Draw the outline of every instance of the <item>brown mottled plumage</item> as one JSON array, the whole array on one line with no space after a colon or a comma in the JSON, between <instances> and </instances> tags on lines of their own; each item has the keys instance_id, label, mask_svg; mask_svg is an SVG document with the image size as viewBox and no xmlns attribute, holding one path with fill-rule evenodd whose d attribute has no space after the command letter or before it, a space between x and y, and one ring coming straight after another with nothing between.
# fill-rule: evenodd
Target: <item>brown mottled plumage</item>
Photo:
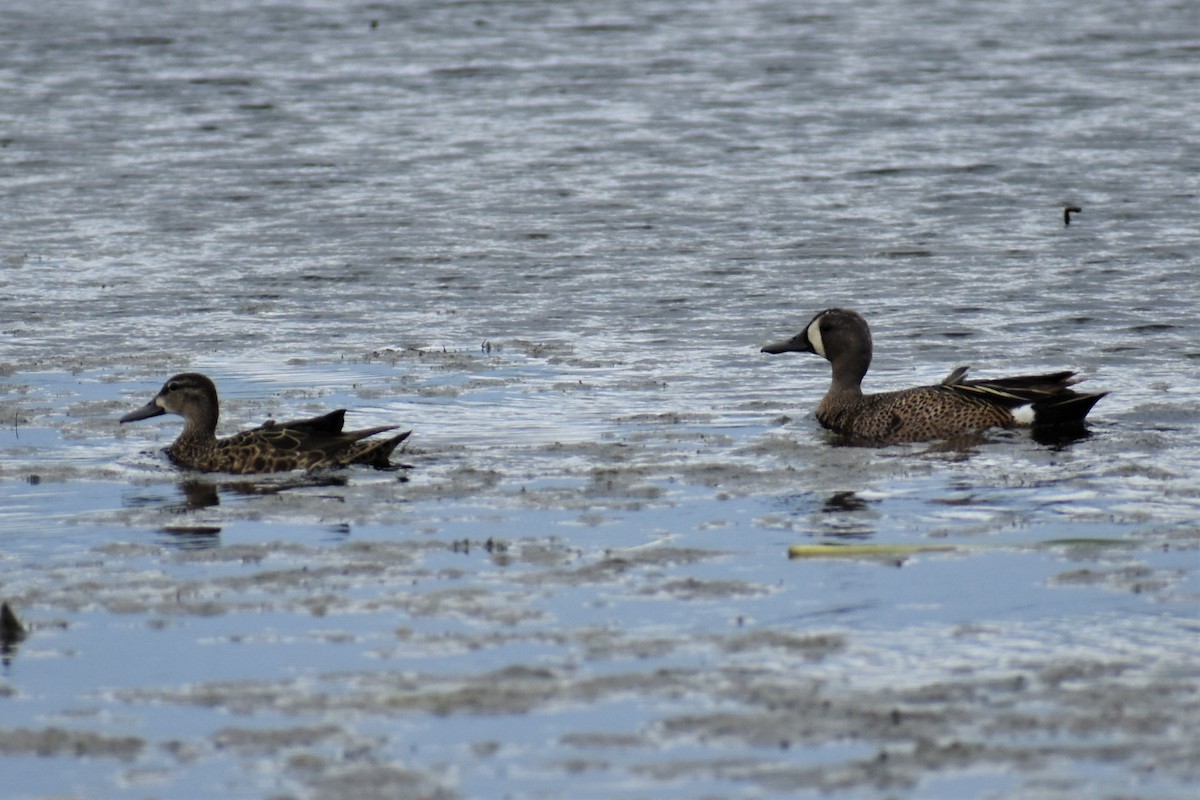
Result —
<instances>
[{"instance_id":1,"label":"brown mottled plumage","mask_svg":"<svg viewBox=\"0 0 1200 800\"><path fill-rule=\"evenodd\" d=\"M1069 388L1079 380L1069 371L986 380L963 380L968 368L960 366L939 384L876 394L864 394L860 386L872 359L872 340L866 320L853 310L833 308L818 313L796 337L764 346L761 351L774 354L792 351L816 353L832 362L832 386L817 407L816 418L825 427L850 437L882 444L947 438L992 427L1080 425L1091 408L1106 393L1080 393ZM1024 421L1013 413L1025 409L1032 410L1032 418Z\"/></svg>"},{"instance_id":2,"label":"brown mottled plumage","mask_svg":"<svg viewBox=\"0 0 1200 800\"><path fill-rule=\"evenodd\" d=\"M397 426L384 426L355 431L343 431L345 410L341 409L319 417L278 423L271 420L258 427L221 439L215 437L220 405L215 385L208 377L197 373L185 373L170 378L155 397L143 407L122 417L122 423L144 419L170 412L182 416L185 421L183 430L177 439L165 449L169 457L180 466L201 471L249 474L344 466L352 463L384 468L390 467L389 457L395 448L410 435L411 430L385 439L363 441L374 434L395 430Z\"/></svg>"}]
</instances>

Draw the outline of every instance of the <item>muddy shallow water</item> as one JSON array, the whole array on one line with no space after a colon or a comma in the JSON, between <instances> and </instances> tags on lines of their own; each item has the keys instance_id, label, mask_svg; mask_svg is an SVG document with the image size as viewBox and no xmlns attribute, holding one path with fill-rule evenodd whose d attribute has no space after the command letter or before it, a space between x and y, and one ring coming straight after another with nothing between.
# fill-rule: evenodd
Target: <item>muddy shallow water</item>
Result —
<instances>
[{"instance_id":1,"label":"muddy shallow water","mask_svg":"<svg viewBox=\"0 0 1200 800\"><path fill-rule=\"evenodd\" d=\"M819 4L803 15L785 3L415 4L393 7L319 2L239 11L204 1L131 10L98 1L4 18L4 228L0 266L0 595L21 624L2 628L0 744L7 797L332 798L1192 797L1200 783L1200 424L1194 113L1196 12L1185 4L1134 11L1119 4ZM873 389L937 381L960 363L982 376L1071 367L1106 391L1084 438L1040 442L1024 432L995 432L967 441L880 448L842 446L810 416L829 379L824 361L757 351L835 303L858 307L874 325ZM160 452L180 429L177 417L117 425L173 372L209 373L222 391L222 431L344 407L353 426L401 424L415 431L397 469L244 477L181 473ZM789 546L825 543L894 546L873 556L788 558ZM1064 227L1063 205L1083 207Z\"/></svg>"}]
</instances>

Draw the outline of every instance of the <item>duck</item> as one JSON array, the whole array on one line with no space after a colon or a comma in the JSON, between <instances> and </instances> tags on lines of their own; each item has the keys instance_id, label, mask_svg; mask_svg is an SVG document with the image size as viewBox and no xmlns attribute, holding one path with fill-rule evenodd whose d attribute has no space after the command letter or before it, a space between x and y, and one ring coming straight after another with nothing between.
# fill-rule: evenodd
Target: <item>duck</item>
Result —
<instances>
[{"instance_id":1,"label":"duck","mask_svg":"<svg viewBox=\"0 0 1200 800\"><path fill-rule=\"evenodd\" d=\"M216 437L219 403L216 386L210 378L200 373L184 373L170 377L149 403L119 418L122 424L172 413L184 417L183 431L165 451L171 461L181 467L197 471L254 474L342 467L352 464L362 464L381 469L391 468L390 457L397 446L411 435L410 430L384 439L366 440L380 433L397 430L399 426L383 426L344 432L345 408L321 416L284 422L269 420L260 426L223 438Z\"/></svg>"},{"instance_id":2,"label":"duck","mask_svg":"<svg viewBox=\"0 0 1200 800\"><path fill-rule=\"evenodd\" d=\"M1083 393L1070 388L1082 380L1072 371L967 381L968 367L957 367L941 383L866 395L860 386L872 360L873 348L869 324L858 312L844 308L829 308L819 312L796 336L762 346L761 353L805 352L822 356L832 364L832 384L815 411L820 425L850 439L869 443L888 444L948 439L993 428L1080 428L1091 409L1107 392Z\"/></svg>"}]
</instances>

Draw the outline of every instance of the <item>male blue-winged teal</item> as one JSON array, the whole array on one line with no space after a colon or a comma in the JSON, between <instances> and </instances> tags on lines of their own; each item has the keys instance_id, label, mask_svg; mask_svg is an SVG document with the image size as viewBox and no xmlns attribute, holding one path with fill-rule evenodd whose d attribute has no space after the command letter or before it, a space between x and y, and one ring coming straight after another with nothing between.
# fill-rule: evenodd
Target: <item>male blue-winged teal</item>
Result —
<instances>
[{"instance_id":1,"label":"male blue-winged teal","mask_svg":"<svg viewBox=\"0 0 1200 800\"><path fill-rule=\"evenodd\" d=\"M1051 426L1079 426L1096 402L1107 393L1081 393L1069 388L1080 380L1070 371L984 380L963 380L968 368L960 366L939 384L876 394L864 394L860 386L872 359L872 338L865 318L850 309L831 308L818 313L796 337L763 346L762 352L774 354L786 352L810 352L824 357L832 364L832 384L816 410L816 417L823 426L854 439L883 444L947 438L992 427Z\"/></svg>"},{"instance_id":2,"label":"male blue-winged teal","mask_svg":"<svg viewBox=\"0 0 1200 800\"><path fill-rule=\"evenodd\" d=\"M389 457L395 448L410 435L411 430L382 440L363 441L376 434L394 430L399 426L383 426L354 431L343 431L345 410L341 409L322 416L280 423L270 420L258 427L219 440L215 435L219 412L218 396L214 383L201 373L184 373L170 378L155 397L143 407L121 417L121 424L169 413L184 417L184 428L178 438L165 450L171 460L183 467L201 471L251 474L363 464L379 468L390 467Z\"/></svg>"}]
</instances>

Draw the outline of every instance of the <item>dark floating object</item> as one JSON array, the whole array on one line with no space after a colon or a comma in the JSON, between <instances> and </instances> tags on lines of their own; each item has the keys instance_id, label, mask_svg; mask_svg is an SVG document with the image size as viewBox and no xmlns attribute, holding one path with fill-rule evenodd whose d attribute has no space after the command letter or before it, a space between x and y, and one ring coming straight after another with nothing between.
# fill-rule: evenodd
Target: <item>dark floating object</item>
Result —
<instances>
[{"instance_id":1,"label":"dark floating object","mask_svg":"<svg viewBox=\"0 0 1200 800\"><path fill-rule=\"evenodd\" d=\"M0 606L0 647L7 650L25 639L27 635L27 631L25 627L19 620L7 602L3 602Z\"/></svg>"},{"instance_id":2,"label":"dark floating object","mask_svg":"<svg viewBox=\"0 0 1200 800\"><path fill-rule=\"evenodd\" d=\"M1081 213L1083 208L1071 205L1064 208L1063 217L1064 225L1069 226L1071 222L1071 213Z\"/></svg>"},{"instance_id":3,"label":"dark floating object","mask_svg":"<svg viewBox=\"0 0 1200 800\"><path fill-rule=\"evenodd\" d=\"M200 373L185 373L170 378L155 397L144 406L122 417L120 423L150 418L170 412L184 417L184 427L178 438L165 450L168 456L180 466L200 471L257 474L303 469L307 470L361 464L383 469L392 468L389 458L396 447L410 435L410 430L385 439L365 441L368 437L395 429L399 426L385 426L343 432L345 409L340 409L322 416L279 423L271 420L258 427L221 439L215 436L219 412L219 402L214 382Z\"/></svg>"},{"instance_id":4,"label":"dark floating object","mask_svg":"<svg viewBox=\"0 0 1200 800\"><path fill-rule=\"evenodd\" d=\"M1081 426L1088 412L1105 393L1081 393L1069 388L1080 381L1072 371L981 380L965 380L968 367L958 367L938 384L875 394L864 394L860 386L872 359L872 339L867 321L853 310L834 308L819 312L797 336L762 347L765 353L806 352L824 356L832 365L832 384L816 410L816 417L823 426L852 439L876 445L952 438L991 428L1033 427L1035 431L1060 426Z\"/></svg>"}]
</instances>

